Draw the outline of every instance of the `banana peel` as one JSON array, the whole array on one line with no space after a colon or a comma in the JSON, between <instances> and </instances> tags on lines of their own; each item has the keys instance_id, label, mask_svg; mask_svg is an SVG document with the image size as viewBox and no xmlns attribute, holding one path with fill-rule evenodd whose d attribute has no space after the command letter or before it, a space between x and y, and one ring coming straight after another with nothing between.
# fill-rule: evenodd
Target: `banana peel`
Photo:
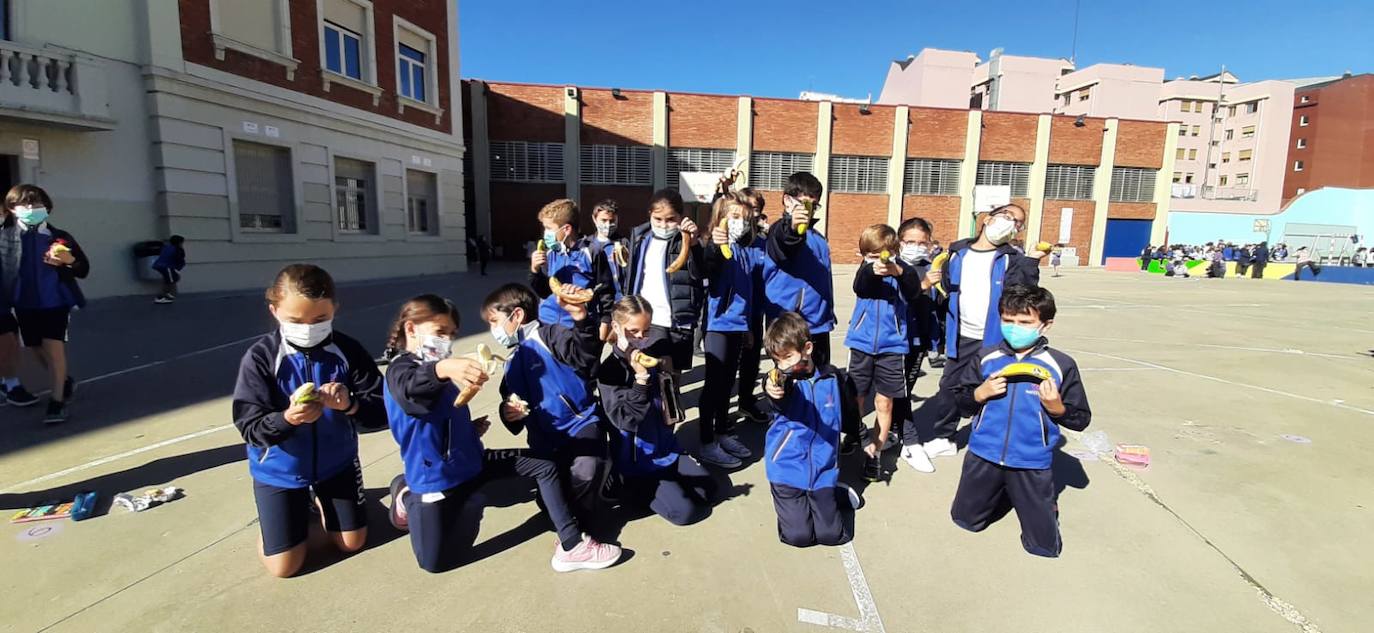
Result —
<instances>
[{"instance_id":1,"label":"banana peel","mask_svg":"<svg viewBox=\"0 0 1374 633\"><path fill-rule=\"evenodd\" d=\"M549 280L550 290L561 299L572 304L584 304L592 300L595 294L594 290L586 288L582 288L572 284L564 283L555 277L550 276Z\"/></svg>"},{"instance_id":2,"label":"banana peel","mask_svg":"<svg viewBox=\"0 0 1374 633\"><path fill-rule=\"evenodd\" d=\"M494 354L488 345L484 343L479 343L476 348L475 359L482 364L483 371L489 374L494 373L497 361L504 362L504 357ZM481 387L477 385L467 385L461 389L459 395L455 398L454 405L458 407L467 405L480 391Z\"/></svg>"},{"instance_id":3,"label":"banana peel","mask_svg":"<svg viewBox=\"0 0 1374 633\"><path fill-rule=\"evenodd\" d=\"M945 262L948 260L949 256L948 252L942 252L941 254L937 255L931 263L931 267L938 270L942 268ZM939 293L943 296L949 296L942 285L937 285L936 288Z\"/></svg>"},{"instance_id":4,"label":"banana peel","mask_svg":"<svg viewBox=\"0 0 1374 633\"><path fill-rule=\"evenodd\" d=\"M675 273L682 269L686 264L690 253L690 244L687 238L687 234L683 234L683 238L681 250L674 261L666 267L666 273L671 274Z\"/></svg>"},{"instance_id":5,"label":"banana peel","mask_svg":"<svg viewBox=\"0 0 1374 633\"><path fill-rule=\"evenodd\" d=\"M649 355L641 351L635 351L632 357L633 362L634 362L645 368L652 368L658 366L661 361L657 358Z\"/></svg>"},{"instance_id":6,"label":"banana peel","mask_svg":"<svg viewBox=\"0 0 1374 633\"><path fill-rule=\"evenodd\" d=\"M316 388L315 382L306 382L299 387L290 395L290 404L295 405L306 404L319 401L319 397Z\"/></svg>"},{"instance_id":7,"label":"banana peel","mask_svg":"<svg viewBox=\"0 0 1374 633\"><path fill-rule=\"evenodd\" d=\"M720 250L724 258L728 260L733 259L733 251L728 241L719 245ZM728 218L722 218L717 227L720 230L728 230Z\"/></svg>"},{"instance_id":8,"label":"banana peel","mask_svg":"<svg viewBox=\"0 0 1374 633\"><path fill-rule=\"evenodd\" d=\"M1023 362L1018 362L1006 366L998 373L1003 377L1009 380L1020 380L1038 382L1050 379L1052 375L1050 371L1044 367L1033 363Z\"/></svg>"},{"instance_id":9,"label":"banana peel","mask_svg":"<svg viewBox=\"0 0 1374 633\"><path fill-rule=\"evenodd\" d=\"M629 252L627 247L621 242L617 242L612 249L612 258L617 265L623 268L629 266Z\"/></svg>"}]
</instances>

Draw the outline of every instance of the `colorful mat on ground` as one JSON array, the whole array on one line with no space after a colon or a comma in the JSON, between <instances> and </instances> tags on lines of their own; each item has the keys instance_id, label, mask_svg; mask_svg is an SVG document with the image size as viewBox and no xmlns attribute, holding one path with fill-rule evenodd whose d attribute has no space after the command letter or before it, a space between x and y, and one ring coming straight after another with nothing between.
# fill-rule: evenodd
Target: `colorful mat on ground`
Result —
<instances>
[{"instance_id":1,"label":"colorful mat on ground","mask_svg":"<svg viewBox=\"0 0 1374 633\"><path fill-rule=\"evenodd\" d=\"M1299 281L1312 281L1328 283L1338 283L1374 285L1374 268L1367 267L1335 266L1322 266L1320 275L1313 275L1311 270L1305 268ZM1294 280L1295 263L1274 262L1266 265L1262 278L1268 280ZM1186 263L1190 276L1206 277L1206 261L1190 261ZM1159 260L1151 260L1148 269L1149 273L1163 275L1165 272L1163 262ZM1236 277L1236 262L1225 262L1225 278ZM1247 269L1245 277L1252 277L1253 271ZM1136 258L1136 268L1139 269L1140 258Z\"/></svg>"}]
</instances>

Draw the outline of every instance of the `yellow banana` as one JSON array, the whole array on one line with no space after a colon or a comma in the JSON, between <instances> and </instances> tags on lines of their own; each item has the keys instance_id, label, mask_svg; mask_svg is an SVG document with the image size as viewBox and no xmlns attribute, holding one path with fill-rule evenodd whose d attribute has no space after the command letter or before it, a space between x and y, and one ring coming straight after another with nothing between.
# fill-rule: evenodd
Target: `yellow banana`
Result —
<instances>
[{"instance_id":1,"label":"yellow banana","mask_svg":"<svg viewBox=\"0 0 1374 633\"><path fill-rule=\"evenodd\" d=\"M733 252L727 238L726 242L719 245L720 250L724 258L728 260L733 258ZM728 218L722 218L717 228L721 230L727 230L728 235Z\"/></svg>"},{"instance_id":2,"label":"yellow banana","mask_svg":"<svg viewBox=\"0 0 1374 633\"><path fill-rule=\"evenodd\" d=\"M943 252L935 257L931 264L932 269L940 270L945 262L949 257L948 252ZM937 285L936 288L939 293L943 296L947 296L947 292L942 285Z\"/></svg>"},{"instance_id":3,"label":"yellow banana","mask_svg":"<svg viewBox=\"0 0 1374 633\"><path fill-rule=\"evenodd\" d=\"M1052 378L1050 371L1042 366L1026 362L1019 362L1008 365L999 372L1001 376L1010 380L1021 378L1025 378L1037 382Z\"/></svg>"},{"instance_id":4,"label":"yellow banana","mask_svg":"<svg viewBox=\"0 0 1374 633\"><path fill-rule=\"evenodd\" d=\"M290 398L291 405L304 404L320 400L316 391L316 384L312 382L308 382L303 384L294 391Z\"/></svg>"}]
</instances>

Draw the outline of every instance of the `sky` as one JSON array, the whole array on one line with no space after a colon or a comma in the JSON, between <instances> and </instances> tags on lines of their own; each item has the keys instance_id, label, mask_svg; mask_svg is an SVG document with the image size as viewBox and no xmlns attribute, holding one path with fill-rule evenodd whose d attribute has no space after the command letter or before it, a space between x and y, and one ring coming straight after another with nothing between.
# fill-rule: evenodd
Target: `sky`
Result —
<instances>
[{"instance_id":1,"label":"sky","mask_svg":"<svg viewBox=\"0 0 1374 633\"><path fill-rule=\"evenodd\" d=\"M1001 46L1010 55L1069 58L1074 52L1074 5L1080 5L1076 57L1079 68L1103 61L1165 68L1167 78L1216 73L1222 65L1245 81L1374 72L1374 0L1190 0L1118 1L1108 0L932 1L841 0L653 2L649 1L468 0L459 3L461 76L487 80L796 98L803 89L876 100L891 62L928 47L976 52L985 61L990 50Z\"/></svg>"}]
</instances>

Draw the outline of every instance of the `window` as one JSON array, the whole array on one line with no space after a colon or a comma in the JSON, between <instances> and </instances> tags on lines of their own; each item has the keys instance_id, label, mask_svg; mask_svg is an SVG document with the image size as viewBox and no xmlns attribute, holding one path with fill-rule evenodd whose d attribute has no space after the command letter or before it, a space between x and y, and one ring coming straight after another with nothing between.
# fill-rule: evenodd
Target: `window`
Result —
<instances>
[{"instance_id":1,"label":"window","mask_svg":"<svg viewBox=\"0 0 1374 633\"><path fill-rule=\"evenodd\" d=\"M399 86L398 90L400 95L420 102L426 102L425 53L402 43L399 47Z\"/></svg>"},{"instance_id":2,"label":"window","mask_svg":"<svg viewBox=\"0 0 1374 633\"><path fill-rule=\"evenodd\" d=\"M1246 126L1241 129L1242 138L1253 138L1256 130L1256 126L1250 125L1252 126Z\"/></svg>"},{"instance_id":3,"label":"window","mask_svg":"<svg viewBox=\"0 0 1374 633\"><path fill-rule=\"evenodd\" d=\"M1212 147L1217 147L1221 144L1219 140L1213 140L1209 142Z\"/></svg>"},{"instance_id":4,"label":"window","mask_svg":"<svg viewBox=\"0 0 1374 633\"><path fill-rule=\"evenodd\" d=\"M1306 189L1301 187L1296 189L1296 195L1300 195L1304 193L1305 193Z\"/></svg>"},{"instance_id":5,"label":"window","mask_svg":"<svg viewBox=\"0 0 1374 633\"><path fill-rule=\"evenodd\" d=\"M254 231L288 233L294 233L294 188L290 152L287 148L233 140L234 165L239 221L239 227Z\"/></svg>"},{"instance_id":6,"label":"window","mask_svg":"<svg viewBox=\"0 0 1374 633\"><path fill-rule=\"evenodd\" d=\"M919 195L959 195L959 185L961 160L923 159L906 159L904 170L904 181L903 190L904 194Z\"/></svg>"},{"instance_id":7,"label":"window","mask_svg":"<svg viewBox=\"0 0 1374 633\"><path fill-rule=\"evenodd\" d=\"M1219 181L1219 185L1222 186L1226 186L1228 183L1228 176L1224 175L1221 175Z\"/></svg>"},{"instance_id":8,"label":"window","mask_svg":"<svg viewBox=\"0 0 1374 633\"><path fill-rule=\"evenodd\" d=\"M829 185L831 191L855 193L885 193L887 189L889 159L885 157L853 156L832 156L830 160Z\"/></svg>"},{"instance_id":9,"label":"window","mask_svg":"<svg viewBox=\"0 0 1374 633\"><path fill-rule=\"evenodd\" d=\"M299 63L292 56L289 0L210 0L209 5L212 36L216 59L224 61L226 48L274 62L286 67L288 80L294 79L294 72Z\"/></svg>"},{"instance_id":10,"label":"window","mask_svg":"<svg viewBox=\"0 0 1374 633\"><path fill-rule=\"evenodd\" d=\"M376 232L377 226L373 218L375 210L370 202L375 188L375 165L372 163L343 158L334 158L336 221L340 232L359 233Z\"/></svg>"},{"instance_id":11,"label":"window","mask_svg":"<svg viewBox=\"0 0 1374 633\"><path fill-rule=\"evenodd\" d=\"M1089 101L1091 94L1089 89L1084 89L1078 93L1078 101Z\"/></svg>"},{"instance_id":12,"label":"window","mask_svg":"<svg viewBox=\"0 0 1374 633\"><path fill-rule=\"evenodd\" d=\"M1027 197L1030 165L1023 163L997 162L980 162L977 167L975 185L1006 185L1011 187L1011 196L1018 197Z\"/></svg>"},{"instance_id":13,"label":"window","mask_svg":"<svg viewBox=\"0 0 1374 633\"><path fill-rule=\"evenodd\" d=\"M1191 172L1185 174L1185 184L1193 184L1194 182L1195 174Z\"/></svg>"},{"instance_id":14,"label":"window","mask_svg":"<svg viewBox=\"0 0 1374 633\"><path fill-rule=\"evenodd\" d=\"M1305 149L1307 146L1307 142L1305 138L1297 138L1296 145L1297 149Z\"/></svg>"},{"instance_id":15,"label":"window","mask_svg":"<svg viewBox=\"0 0 1374 633\"><path fill-rule=\"evenodd\" d=\"M754 189L769 190L782 190L788 177L797 171L813 171L814 156L810 154L775 152L753 152L750 159L749 182Z\"/></svg>"},{"instance_id":16,"label":"window","mask_svg":"<svg viewBox=\"0 0 1374 633\"><path fill-rule=\"evenodd\" d=\"M1186 154L1187 150L1184 148L1176 148L1176 160L1186 160Z\"/></svg>"},{"instance_id":17,"label":"window","mask_svg":"<svg viewBox=\"0 0 1374 633\"><path fill-rule=\"evenodd\" d=\"M1112 178L1109 196L1110 201L1123 202L1152 202L1154 198L1154 191L1158 170L1128 167L1115 167L1112 171ZM1174 182L1179 182L1179 172L1174 173Z\"/></svg>"},{"instance_id":18,"label":"window","mask_svg":"<svg viewBox=\"0 0 1374 633\"><path fill-rule=\"evenodd\" d=\"M1188 100L1182 100L1180 106L1180 112L1190 112L1192 108L1192 101Z\"/></svg>"},{"instance_id":19,"label":"window","mask_svg":"<svg viewBox=\"0 0 1374 633\"><path fill-rule=\"evenodd\" d=\"M1245 104L1245 114L1253 114L1258 111L1259 101L1254 101Z\"/></svg>"},{"instance_id":20,"label":"window","mask_svg":"<svg viewBox=\"0 0 1374 633\"><path fill-rule=\"evenodd\" d=\"M1230 162L1231 152L1222 152L1222 158L1221 163L1225 164Z\"/></svg>"},{"instance_id":21,"label":"window","mask_svg":"<svg viewBox=\"0 0 1374 633\"><path fill-rule=\"evenodd\" d=\"M1044 198L1049 199L1078 200L1088 200L1092 199L1094 177L1097 169L1091 166L1063 165L1048 165L1047 170Z\"/></svg>"},{"instance_id":22,"label":"window","mask_svg":"<svg viewBox=\"0 0 1374 633\"><path fill-rule=\"evenodd\" d=\"M1307 103L1310 101L1310 97L1306 95L1300 97L1300 103Z\"/></svg>"},{"instance_id":23,"label":"window","mask_svg":"<svg viewBox=\"0 0 1374 633\"><path fill-rule=\"evenodd\" d=\"M436 174L408 169L406 173L407 193L406 204L407 232L414 234L438 234L437 210L438 212Z\"/></svg>"},{"instance_id":24,"label":"window","mask_svg":"<svg viewBox=\"0 0 1374 633\"><path fill-rule=\"evenodd\" d=\"M1236 175L1236 185L1249 185L1249 173L1240 173Z\"/></svg>"},{"instance_id":25,"label":"window","mask_svg":"<svg viewBox=\"0 0 1374 633\"><path fill-rule=\"evenodd\" d=\"M1191 136L1195 137L1199 136L1200 132L1200 125L1193 125L1191 128Z\"/></svg>"},{"instance_id":26,"label":"window","mask_svg":"<svg viewBox=\"0 0 1374 633\"><path fill-rule=\"evenodd\" d=\"M1224 132L1224 140L1233 140L1234 136L1234 129L1226 129Z\"/></svg>"},{"instance_id":27,"label":"window","mask_svg":"<svg viewBox=\"0 0 1374 633\"><path fill-rule=\"evenodd\" d=\"M1208 163L1208 168L1211 169L1216 169L1217 167L1217 163L1213 162L1212 163Z\"/></svg>"},{"instance_id":28,"label":"window","mask_svg":"<svg viewBox=\"0 0 1374 633\"><path fill-rule=\"evenodd\" d=\"M1172 181L1173 183L1178 184L1182 182L1182 172L1178 171L1173 172ZM1114 168L1114 179L1113 186L1115 187L1116 172Z\"/></svg>"},{"instance_id":29,"label":"window","mask_svg":"<svg viewBox=\"0 0 1374 633\"><path fill-rule=\"evenodd\" d=\"M1188 160L1197 160L1197 149L1188 149Z\"/></svg>"},{"instance_id":30,"label":"window","mask_svg":"<svg viewBox=\"0 0 1374 633\"><path fill-rule=\"evenodd\" d=\"M1299 118L1299 125L1304 127L1309 125L1309 117L1306 115L1301 115Z\"/></svg>"},{"instance_id":31,"label":"window","mask_svg":"<svg viewBox=\"0 0 1374 633\"><path fill-rule=\"evenodd\" d=\"M1203 113L1203 103L1200 101L1193 101L1193 112L1198 113Z\"/></svg>"},{"instance_id":32,"label":"window","mask_svg":"<svg viewBox=\"0 0 1374 633\"><path fill-rule=\"evenodd\" d=\"M1180 125L1178 136L1187 136L1189 128L1185 125Z\"/></svg>"},{"instance_id":33,"label":"window","mask_svg":"<svg viewBox=\"0 0 1374 633\"><path fill-rule=\"evenodd\" d=\"M1228 108L1228 117L1232 117L1236 116L1236 106L1233 105Z\"/></svg>"},{"instance_id":34,"label":"window","mask_svg":"<svg viewBox=\"0 0 1374 633\"><path fill-rule=\"evenodd\" d=\"M490 141L491 180L515 182L565 182L563 153L564 147L562 143L547 143L516 141Z\"/></svg>"},{"instance_id":35,"label":"window","mask_svg":"<svg viewBox=\"0 0 1374 633\"><path fill-rule=\"evenodd\" d=\"M438 59L436 41L433 35L398 17L393 17L397 65L397 93L402 97L399 108L415 107L415 103L424 104L420 109L435 113L437 119L439 112L436 107L438 103L437 68Z\"/></svg>"},{"instance_id":36,"label":"window","mask_svg":"<svg viewBox=\"0 0 1374 633\"><path fill-rule=\"evenodd\" d=\"M326 21L324 29L325 35L325 66L327 70L358 80L362 80L361 41L361 35Z\"/></svg>"},{"instance_id":37,"label":"window","mask_svg":"<svg viewBox=\"0 0 1374 633\"><path fill-rule=\"evenodd\" d=\"M1238 156L1238 162L1244 162L1252 160L1252 154L1253 150L1247 150L1240 150Z\"/></svg>"},{"instance_id":38,"label":"window","mask_svg":"<svg viewBox=\"0 0 1374 633\"><path fill-rule=\"evenodd\" d=\"M649 146L584 145L580 149L581 163L581 182L589 184L618 185L642 185L647 186L652 184L652 153Z\"/></svg>"},{"instance_id":39,"label":"window","mask_svg":"<svg viewBox=\"0 0 1374 633\"><path fill-rule=\"evenodd\" d=\"M732 167L735 161L735 154L734 150L720 149L669 148L667 155L667 186L675 190L679 188L680 172L712 172L723 173Z\"/></svg>"},{"instance_id":40,"label":"window","mask_svg":"<svg viewBox=\"0 0 1374 633\"><path fill-rule=\"evenodd\" d=\"M1301 160L1295 160L1293 170L1296 172L1300 172L1304 170L1304 162Z\"/></svg>"}]
</instances>

